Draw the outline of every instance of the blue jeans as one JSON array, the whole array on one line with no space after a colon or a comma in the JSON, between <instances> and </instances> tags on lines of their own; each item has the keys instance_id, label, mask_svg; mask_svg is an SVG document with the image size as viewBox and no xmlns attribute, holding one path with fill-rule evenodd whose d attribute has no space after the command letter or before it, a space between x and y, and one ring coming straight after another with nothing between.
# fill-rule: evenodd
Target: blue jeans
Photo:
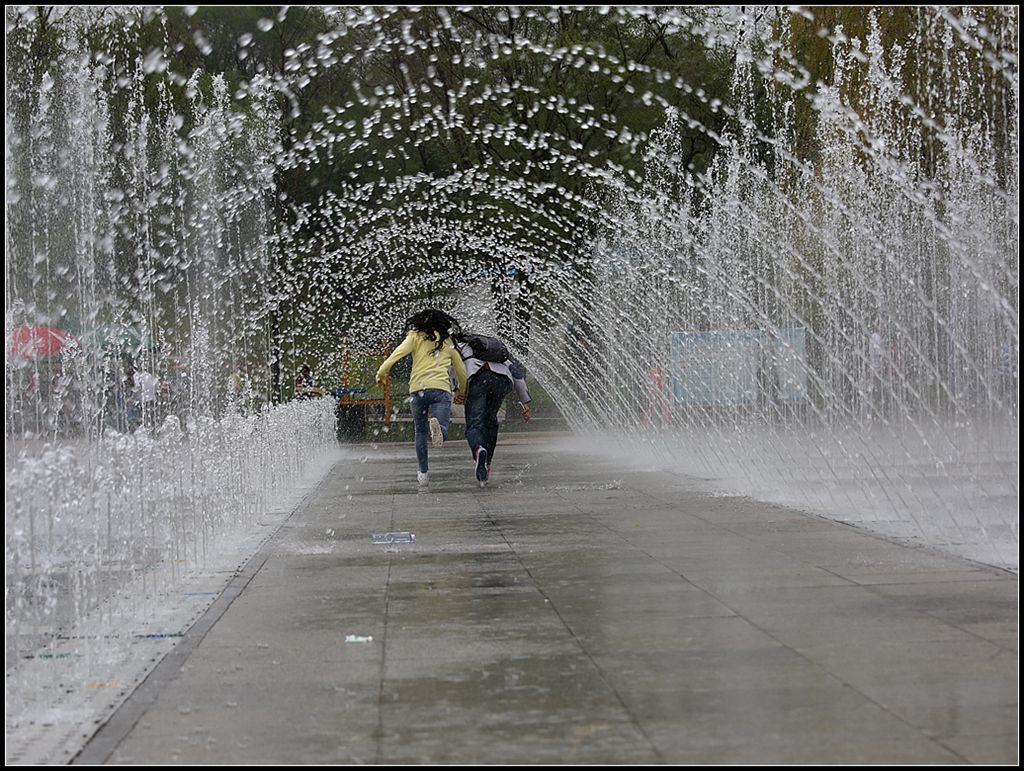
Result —
<instances>
[{"instance_id":1,"label":"blue jeans","mask_svg":"<svg viewBox=\"0 0 1024 771\"><path fill-rule=\"evenodd\" d=\"M469 379L465 403L466 425L466 437L472 453L475 458L477 448L482 446L488 451L488 465L493 458L498 432L497 414L506 396L512 389L512 384L507 377L488 370L480 370Z\"/></svg>"},{"instance_id":2,"label":"blue jeans","mask_svg":"<svg viewBox=\"0 0 1024 771\"><path fill-rule=\"evenodd\" d=\"M427 450L429 434L429 417L432 416L438 419L443 435L447 440L452 401L452 393L441 389L422 389L411 392L411 404L415 435L415 447L420 472L428 472L428 455Z\"/></svg>"}]
</instances>

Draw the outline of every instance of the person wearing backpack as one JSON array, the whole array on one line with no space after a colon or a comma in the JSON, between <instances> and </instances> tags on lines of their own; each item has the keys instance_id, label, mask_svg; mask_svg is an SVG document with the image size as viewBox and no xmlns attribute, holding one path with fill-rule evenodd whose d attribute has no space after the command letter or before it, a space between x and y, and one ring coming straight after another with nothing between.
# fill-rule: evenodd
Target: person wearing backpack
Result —
<instances>
[{"instance_id":1,"label":"person wearing backpack","mask_svg":"<svg viewBox=\"0 0 1024 771\"><path fill-rule=\"evenodd\" d=\"M466 436L475 464L475 475L482 488L488 481L498 435L498 412L507 394L514 388L519 396L525 422L531 419L530 397L521 367L512 360L504 343L497 338L472 334L456 335L456 348L462 356L466 368L468 387L455 396L455 404L465 404L466 422Z\"/></svg>"},{"instance_id":2,"label":"person wearing backpack","mask_svg":"<svg viewBox=\"0 0 1024 771\"><path fill-rule=\"evenodd\" d=\"M420 487L429 485L427 441L428 433L435 447L440 447L447 437L452 403L452 382L450 370L454 370L460 392L466 392L467 376L463 360L453 346L451 333L461 331L457 321L440 310L428 308L408 318L406 324L407 336L382 364L376 373L376 383L382 384L395 363L406 356L412 354L412 370L409 387L415 435L415 446L419 470L417 478Z\"/></svg>"}]
</instances>

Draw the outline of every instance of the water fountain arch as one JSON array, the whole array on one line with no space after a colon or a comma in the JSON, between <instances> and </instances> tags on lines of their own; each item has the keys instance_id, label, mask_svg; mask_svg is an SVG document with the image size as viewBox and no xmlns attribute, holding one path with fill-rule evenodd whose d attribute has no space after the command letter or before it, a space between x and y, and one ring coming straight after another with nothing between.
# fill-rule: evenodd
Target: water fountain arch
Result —
<instances>
[{"instance_id":1,"label":"water fountain arch","mask_svg":"<svg viewBox=\"0 0 1024 771\"><path fill-rule=\"evenodd\" d=\"M335 357L343 337L375 344L397 333L402 319L424 301L444 305L472 324L503 334L576 432L598 435L609 451L711 478L724 491L778 501L1004 566L1017 565L1018 271L1018 78L1015 9L738 10L620 7L543 9L351 8L289 9L232 22L192 7L120 13L99 24L84 9L41 22L29 8L8 11L8 33L24 71L8 70L6 247L7 413L9 565L66 551L78 538L96 541L104 490L114 484L125 523L133 523L128 445L136 441L154 467L188 464L190 483L153 473L153 495L171 521L205 495L204 518L225 522L252 516L277 441L293 460L276 478L298 470L302 430L330 442L325 408L302 404L270 410L297 361ZM181 366L179 425L189 436L139 438L114 425L107 377L125 346L95 346L104 355L15 356L14 330L66 326L82 341L128 328L135 364L165 374ZM9 604L8 620L49 630L54 606ZM58 549L42 548L35 525L69 515L75 523ZM42 479L87 479L83 494L33 496ZM212 493L222 477L252 496L242 514ZM44 67L42 50L61 25L72 32ZM113 539L125 565L138 561L138 543ZM179 528L160 542L195 558ZM250 378L244 399L227 384L239 368ZM67 451L70 434L92 460L80 467ZM254 466L241 463L247 436L262 449ZM75 596L77 618L96 600L91 590ZM240 462L237 468L211 460L212 448ZM290 432L283 409L302 415Z\"/></svg>"},{"instance_id":2,"label":"water fountain arch","mask_svg":"<svg viewBox=\"0 0 1024 771\"><path fill-rule=\"evenodd\" d=\"M645 437L668 459L731 478L737 488L861 520L880 520L893 534L936 540L978 557L1000 540L996 561L1013 559L1016 524L1007 507L993 519L989 504L1012 506L1015 432L1004 425L984 439L990 425L1017 414L1014 365L1018 351L1013 161L979 139L1013 133L1015 68L1006 47L1016 20L995 32L971 14L921 10L909 39L885 46L879 12L869 14L859 34L822 28L834 67L830 83L814 83L790 37L795 25L784 23L767 39L748 16L719 36L747 66L734 68L727 101L706 94L668 71L615 57L593 45L553 46L507 32L477 29L469 44L481 67L516 55L594 72L616 85L638 71L647 76L643 91L632 89L632 107L661 107L667 122L659 129L639 131L619 113L596 115L592 106L513 77L494 85L466 78L439 94L437 73L427 66L417 82L412 63L402 69L404 84L360 90L284 154L282 164L310 169L331 158L359 152L376 133L389 141L388 158L408 158L441 132L459 133L469 147L491 143L543 150L543 162L485 155L474 165L454 164L449 173L402 175L382 159L368 161L378 178L306 207L319 212L318 234L338 226L339 261L358 273L349 256L392 251L395 264L444 236L453 247L433 266L432 284L458 287L473 263L457 252L482 251L531 275L527 327L505 329L576 428ZM777 386L755 379L739 404L688 406L673 392L670 425L652 433L636 430L650 399L650 372L632 359L668 360L672 332L756 332L777 343L792 329L799 330L800 407L778 403ZM404 19L400 39L378 32L364 52L413 59L442 47L436 28L417 33L416 20ZM639 171L584 148L569 135L582 127L605 133L647 160ZM682 124L720 148L707 170L685 168L678 144ZM786 492L770 479L810 465L790 431L811 443L818 461L802 484L826 481L829 491ZM795 144L797 101L806 94L814 117L815 157L805 157ZM684 13L606 8L625 24L655 18L698 29ZM724 123L714 128L671 102L677 93L692 94ZM531 181L554 168L589 181L590 188L544 187ZM566 130L538 133L518 117L548 111L565 121ZM909 73L932 88L930 111L903 90ZM703 449L695 467L685 448L712 436L726 445ZM951 535L929 531L929 510L944 522ZM990 98L982 121L968 99ZM960 497L936 492L955 481L965 487ZM369 110L362 122L348 115L357 104ZM767 122L758 115L759 99L773 111ZM937 483L925 469L932 466L948 476ZM942 41L941 53L927 50L931 36ZM459 226L477 217L471 236ZM447 35L458 28L442 14Z\"/></svg>"}]
</instances>

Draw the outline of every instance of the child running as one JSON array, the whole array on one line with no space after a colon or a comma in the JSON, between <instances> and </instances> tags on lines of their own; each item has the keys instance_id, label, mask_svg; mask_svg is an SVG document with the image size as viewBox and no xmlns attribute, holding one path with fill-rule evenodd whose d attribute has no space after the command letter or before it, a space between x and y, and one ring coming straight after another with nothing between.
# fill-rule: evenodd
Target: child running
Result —
<instances>
[{"instance_id":1,"label":"child running","mask_svg":"<svg viewBox=\"0 0 1024 771\"><path fill-rule=\"evenodd\" d=\"M531 419L530 397L521 367L512 360L504 343L498 338L456 332L455 336L457 349L464 359L468 377L468 389L461 389L454 403L465 404L466 424L466 438L473 456L476 478L482 488L489 481L491 466L495 451L499 426L498 413L507 394L514 388L519 396L525 422Z\"/></svg>"},{"instance_id":2,"label":"child running","mask_svg":"<svg viewBox=\"0 0 1024 771\"><path fill-rule=\"evenodd\" d=\"M440 310L428 308L410 317L406 323L407 336L383 363L376 373L377 384L383 383L393 365L410 353L413 358L409 387L415 434L415 446L419 469L417 479L420 487L429 485L427 441L428 432L435 447L440 447L447 438L452 402L452 388L449 368L454 369L460 392L465 392L467 379L465 366L461 357L453 346L451 334L460 332L458 321Z\"/></svg>"}]
</instances>

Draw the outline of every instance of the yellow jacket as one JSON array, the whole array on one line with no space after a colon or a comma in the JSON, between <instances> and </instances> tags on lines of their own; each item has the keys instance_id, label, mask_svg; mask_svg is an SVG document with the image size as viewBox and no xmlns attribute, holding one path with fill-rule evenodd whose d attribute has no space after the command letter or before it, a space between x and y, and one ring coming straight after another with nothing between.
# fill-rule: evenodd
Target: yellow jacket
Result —
<instances>
[{"instance_id":1,"label":"yellow jacket","mask_svg":"<svg viewBox=\"0 0 1024 771\"><path fill-rule=\"evenodd\" d=\"M430 339L422 332L410 331L404 340L381 365L377 372L376 378L378 382L382 381L396 362L411 353L413 357L413 364L409 387L411 392L422 389L434 388L451 392L451 381L448 367L454 368L460 392L466 392L466 369L460 354L454 348L450 338L446 339L440 350L435 352L436 339Z\"/></svg>"}]
</instances>

